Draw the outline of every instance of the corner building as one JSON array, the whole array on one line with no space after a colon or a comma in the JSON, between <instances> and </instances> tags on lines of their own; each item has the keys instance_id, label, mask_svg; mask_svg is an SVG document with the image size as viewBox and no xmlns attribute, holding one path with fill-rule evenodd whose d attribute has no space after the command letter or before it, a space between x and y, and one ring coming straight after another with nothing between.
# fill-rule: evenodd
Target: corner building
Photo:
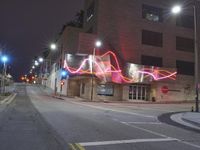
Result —
<instances>
[{"instance_id":1,"label":"corner building","mask_svg":"<svg viewBox=\"0 0 200 150\"><path fill-rule=\"evenodd\" d=\"M152 80L146 82L144 81L118 84L111 82L100 82L95 78L93 89L93 96L94 100L115 100L138 101L191 101L195 99L194 82L194 23L193 8L189 1L184 3L186 8L179 14L175 15L170 12L173 5L183 3L182 1L170 0L160 1L162 0L85 0L85 6L84 27L78 34L77 42L72 41L77 44L75 49L65 47L65 54L72 50L74 54L93 54L94 42L99 38L103 43L103 47L97 50L97 55L102 54L109 50L114 52L119 61L120 66L123 70L127 63L142 66L151 66L158 67L162 70L169 68L171 69L165 71L176 70L177 72L176 80L166 79L156 81ZM91 77L70 77L66 83L75 85L69 88L71 92L68 89L67 95L72 96L79 96L85 98L90 99L91 95L89 91L91 91ZM71 94L73 90L80 91L75 95ZM198 30L198 35L200 35L199 30L199 26L197 26ZM71 35L66 35L69 40ZM198 25L200 19L198 14ZM199 13L199 3L197 7Z\"/></svg>"}]
</instances>

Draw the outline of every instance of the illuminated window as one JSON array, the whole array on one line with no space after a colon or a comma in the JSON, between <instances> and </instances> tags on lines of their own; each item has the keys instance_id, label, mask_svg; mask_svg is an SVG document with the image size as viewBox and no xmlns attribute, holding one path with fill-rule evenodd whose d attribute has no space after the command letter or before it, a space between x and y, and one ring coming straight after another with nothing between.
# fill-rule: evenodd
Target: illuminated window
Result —
<instances>
[{"instance_id":1,"label":"illuminated window","mask_svg":"<svg viewBox=\"0 0 200 150\"><path fill-rule=\"evenodd\" d=\"M162 67L163 66L163 62L161 57L156 57L143 55L141 57L141 61L142 65L153 66Z\"/></svg>"},{"instance_id":2,"label":"illuminated window","mask_svg":"<svg viewBox=\"0 0 200 150\"><path fill-rule=\"evenodd\" d=\"M100 84L102 85L98 85L97 88L97 95L112 96L114 95L114 89L113 85L107 84Z\"/></svg>"},{"instance_id":3,"label":"illuminated window","mask_svg":"<svg viewBox=\"0 0 200 150\"><path fill-rule=\"evenodd\" d=\"M182 27L189 28L193 29L194 27L194 17L192 16L187 15L179 14L176 19L176 25Z\"/></svg>"},{"instance_id":4,"label":"illuminated window","mask_svg":"<svg viewBox=\"0 0 200 150\"><path fill-rule=\"evenodd\" d=\"M162 33L150 31L144 30L142 30L142 44L149 45L153 46L162 47L163 43L163 37Z\"/></svg>"},{"instance_id":5,"label":"illuminated window","mask_svg":"<svg viewBox=\"0 0 200 150\"><path fill-rule=\"evenodd\" d=\"M192 62L190 62L178 60L177 59L176 64L178 74L186 75L190 75L193 76L194 74L194 63Z\"/></svg>"},{"instance_id":6,"label":"illuminated window","mask_svg":"<svg viewBox=\"0 0 200 150\"><path fill-rule=\"evenodd\" d=\"M176 49L182 51L190 52L194 52L194 40L192 39L180 37L177 36L176 39Z\"/></svg>"},{"instance_id":7,"label":"illuminated window","mask_svg":"<svg viewBox=\"0 0 200 150\"><path fill-rule=\"evenodd\" d=\"M162 16L162 12L163 12L161 8L159 8L147 5L142 5L142 17L145 19L152 21L158 22L162 22L163 20Z\"/></svg>"}]
</instances>

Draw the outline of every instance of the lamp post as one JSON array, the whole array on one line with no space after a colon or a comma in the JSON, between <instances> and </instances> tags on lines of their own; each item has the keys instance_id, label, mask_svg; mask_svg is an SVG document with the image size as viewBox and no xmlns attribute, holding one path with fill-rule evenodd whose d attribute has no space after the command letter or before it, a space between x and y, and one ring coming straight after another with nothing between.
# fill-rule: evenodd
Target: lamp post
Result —
<instances>
[{"instance_id":1,"label":"lamp post","mask_svg":"<svg viewBox=\"0 0 200 150\"><path fill-rule=\"evenodd\" d=\"M194 24L194 53L195 57L194 55L195 69L194 67L195 71L195 95L196 93L195 100L195 111L198 112L199 112L199 81L198 77L199 79L199 74L198 70L199 64L198 65L199 61L198 58L199 54L198 49L198 44L197 29L197 0L194 0L193 7ZM181 6L177 5L172 8L172 13L176 14L180 13L182 9Z\"/></svg>"},{"instance_id":2,"label":"lamp post","mask_svg":"<svg viewBox=\"0 0 200 150\"><path fill-rule=\"evenodd\" d=\"M3 55L1 59L3 63L3 70L2 83L1 81L2 85L1 87L4 89L2 89L2 93L5 93L5 80L6 76L7 64L6 64L8 60L8 57L4 55L4 57Z\"/></svg>"},{"instance_id":3,"label":"lamp post","mask_svg":"<svg viewBox=\"0 0 200 150\"><path fill-rule=\"evenodd\" d=\"M94 62L95 62L96 48L98 48L102 46L102 42L98 40L98 41L95 42L95 46L93 50L92 60L92 64L91 71L92 75L91 88L91 101L93 101L94 85L94 75L93 71L94 69L93 68L95 64Z\"/></svg>"},{"instance_id":4,"label":"lamp post","mask_svg":"<svg viewBox=\"0 0 200 150\"><path fill-rule=\"evenodd\" d=\"M55 51L57 49L57 45L54 43L53 42L50 46L50 50L53 51ZM54 86L54 92L56 96L57 93L57 77L54 82L55 83ZM49 72L51 72L52 58L52 54L51 51L49 56L50 58L49 57L50 63L50 68Z\"/></svg>"}]
</instances>

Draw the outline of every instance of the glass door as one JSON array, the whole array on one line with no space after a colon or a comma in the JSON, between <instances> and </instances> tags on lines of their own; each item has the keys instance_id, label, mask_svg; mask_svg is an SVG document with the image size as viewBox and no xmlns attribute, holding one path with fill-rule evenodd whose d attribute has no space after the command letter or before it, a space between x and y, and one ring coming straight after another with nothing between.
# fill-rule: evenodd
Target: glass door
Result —
<instances>
[{"instance_id":1,"label":"glass door","mask_svg":"<svg viewBox=\"0 0 200 150\"><path fill-rule=\"evenodd\" d=\"M149 86L147 85L133 85L129 86L129 99L132 100L148 100L148 96L149 92L148 93Z\"/></svg>"}]
</instances>

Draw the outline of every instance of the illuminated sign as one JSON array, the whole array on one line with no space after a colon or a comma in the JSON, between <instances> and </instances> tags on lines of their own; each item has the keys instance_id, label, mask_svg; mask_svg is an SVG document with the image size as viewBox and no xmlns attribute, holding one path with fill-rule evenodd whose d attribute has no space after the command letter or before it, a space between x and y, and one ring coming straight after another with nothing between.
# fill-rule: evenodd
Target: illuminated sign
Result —
<instances>
[{"instance_id":1,"label":"illuminated sign","mask_svg":"<svg viewBox=\"0 0 200 150\"><path fill-rule=\"evenodd\" d=\"M112 51L109 51L104 54L100 56L94 56L90 55L82 57L69 54L66 55L64 63L64 68L71 74L80 74L78 75L87 74L93 74L99 78L100 79L106 82L125 83L147 82L163 80L164 79L168 79L175 80L177 72L175 70L167 68L166 69L152 66L146 66L128 63L127 64L124 68L123 71L120 67L119 62L116 56ZM114 60L114 64L111 63L111 59Z\"/></svg>"}]
</instances>

